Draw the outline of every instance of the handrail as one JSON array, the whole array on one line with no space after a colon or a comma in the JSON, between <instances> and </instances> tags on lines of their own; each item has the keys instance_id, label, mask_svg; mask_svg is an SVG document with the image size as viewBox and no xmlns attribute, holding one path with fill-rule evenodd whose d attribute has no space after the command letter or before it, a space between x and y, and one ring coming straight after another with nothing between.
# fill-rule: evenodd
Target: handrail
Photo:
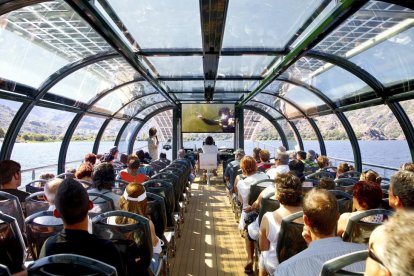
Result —
<instances>
[{"instance_id":1,"label":"handrail","mask_svg":"<svg viewBox=\"0 0 414 276\"><path fill-rule=\"evenodd\" d=\"M400 170L398 168L381 165L368 163L362 163L362 165L373 167L384 169L395 171L396 171ZM340 159L342 158L332 157L328 156L328 157L331 161L331 159L338 161L342 161L345 162L354 163L354 160Z\"/></svg>"},{"instance_id":2,"label":"handrail","mask_svg":"<svg viewBox=\"0 0 414 276\"><path fill-rule=\"evenodd\" d=\"M58 166L57 162L56 164L45 165L43 166L37 167L21 170L21 173L25 173L30 172L32 173L32 180L35 180L36 178L36 170L44 169L53 167L57 167ZM71 161L65 163L65 164L69 164L78 163L83 161L83 159L79 160ZM145 148L147 148L147 146L144 146L136 148L134 150L135 153L138 150Z\"/></svg>"}]
</instances>

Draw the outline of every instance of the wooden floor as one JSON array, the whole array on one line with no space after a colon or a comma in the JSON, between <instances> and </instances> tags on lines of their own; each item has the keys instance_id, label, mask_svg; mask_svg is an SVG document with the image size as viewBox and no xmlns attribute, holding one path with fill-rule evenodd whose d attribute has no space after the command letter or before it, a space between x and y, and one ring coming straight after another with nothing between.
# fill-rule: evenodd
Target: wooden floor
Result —
<instances>
[{"instance_id":1,"label":"wooden floor","mask_svg":"<svg viewBox=\"0 0 414 276\"><path fill-rule=\"evenodd\" d=\"M230 205L226 194L224 185L221 176L217 177L212 177L212 183L209 187L205 183L201 183L198 177L192 185L192 195L187 213L185 213L185 221L182 225L182 235L177 241L177 253L176 257L170 259L170 267L171 275L244 275L244 271L243 267L246 261L246 257L244 241L241 237Z\"/></svg>"}]
</instances>

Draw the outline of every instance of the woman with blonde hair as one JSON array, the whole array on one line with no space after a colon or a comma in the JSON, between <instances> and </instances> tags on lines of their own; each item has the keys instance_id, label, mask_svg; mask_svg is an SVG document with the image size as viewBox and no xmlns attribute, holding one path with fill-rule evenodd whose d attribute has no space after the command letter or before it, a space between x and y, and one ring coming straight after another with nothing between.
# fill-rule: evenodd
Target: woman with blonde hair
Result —
<instances>
[{"instance_id":1,"label":"woman with blonde hair","mask_svg":"<svg viewBox=\"0 0 414 276\"><path fill-rule=\"evenodd\" d=\"M362 172L360 176L360 181L368 181L373 182L379 184L381 184L382 179L378 173L373 170L369 169L369 170Z\"/></svg>"},{"instance_id":2,"label":"woman with blonde hair","mask_svg":"<svg viewBox=\"0 0 414 276\"><path fill-rule=\"evenodd\" d=\"M135 182L130 182L127 186L122 196L120 197L119 202L120 209L129 212L137 214L145 217L149 219L149 223L151 235L152 244L154 248L153 255L150 267L151 271L155 273L159 265L159 254L161 251L162 241L156 236L155 229L154 225L150 219L146 214L147 210L147 201L146 192L144 186L140 184ZM115 221L117 225L118 224L130 224L135 223L135 220L129 218L123 217L117 217Z\"/></svg>"}]
</instances>

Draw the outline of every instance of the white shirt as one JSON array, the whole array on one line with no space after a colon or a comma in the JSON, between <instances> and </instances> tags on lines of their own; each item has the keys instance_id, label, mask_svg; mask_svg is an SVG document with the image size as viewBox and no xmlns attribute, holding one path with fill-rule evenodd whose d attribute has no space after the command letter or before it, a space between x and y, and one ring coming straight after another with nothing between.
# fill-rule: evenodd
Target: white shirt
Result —
<instances>
[{"instance_id":1,"label":"white shirt","mask_svg":"<svg viewBox=\"0 0 414 276\"><path fill-rule=\"evenodd\" d=\"M202 148L203 153L213 153L218 154L218 147L215 145L203 145Z\"/></svg>"},{"instance_id":2,"label":"white shirt","mask_svg":"<svg viewBox=\"0 0 414 276\"><path fill-rule=\"evenodd\" d=\"M158 158L158 144L156 139L155 136L154 137L150 137L147 139L148 143L148 152L152 159L153 160L157 160Z\"/></svg>"},{"instance_id":3,"label":"white shirt","mask_svg":"<svg viewBox=\"0 0 414 276\"><path fill-rule=\"evenodd\" d=\"M290 170L288 165L279 165L275 168L270 168L266 173L269 177L270 179L274 180L278 174L288 173Z\"/></svg>"}]
</instances>

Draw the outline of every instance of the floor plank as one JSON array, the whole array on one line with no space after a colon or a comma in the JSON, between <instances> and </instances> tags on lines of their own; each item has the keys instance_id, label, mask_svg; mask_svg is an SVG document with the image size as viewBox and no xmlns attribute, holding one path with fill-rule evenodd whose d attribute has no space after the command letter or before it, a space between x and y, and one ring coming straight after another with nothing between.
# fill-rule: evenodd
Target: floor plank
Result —
<instances>
[{"instance_id":1,"label":"floor plank","mask_svg":"<svg viewBox=\"0 0 414 276\"><path fill-rule=\"evenodd\" d=\"M246 259L246 255L244 247L244 241L241 237L230 205L226 194L224 185L220 176L216 177L212 177L212 185L208 186L197 177L195 181L192 185L192 195L188 209L185 215L185 221L182 225L182 237L177 240L177 253L175 258L170 259L170 267L171 275L215 275L219 276L226 275L244 275L243 266Z\"/></svg>"}]
</instances>

